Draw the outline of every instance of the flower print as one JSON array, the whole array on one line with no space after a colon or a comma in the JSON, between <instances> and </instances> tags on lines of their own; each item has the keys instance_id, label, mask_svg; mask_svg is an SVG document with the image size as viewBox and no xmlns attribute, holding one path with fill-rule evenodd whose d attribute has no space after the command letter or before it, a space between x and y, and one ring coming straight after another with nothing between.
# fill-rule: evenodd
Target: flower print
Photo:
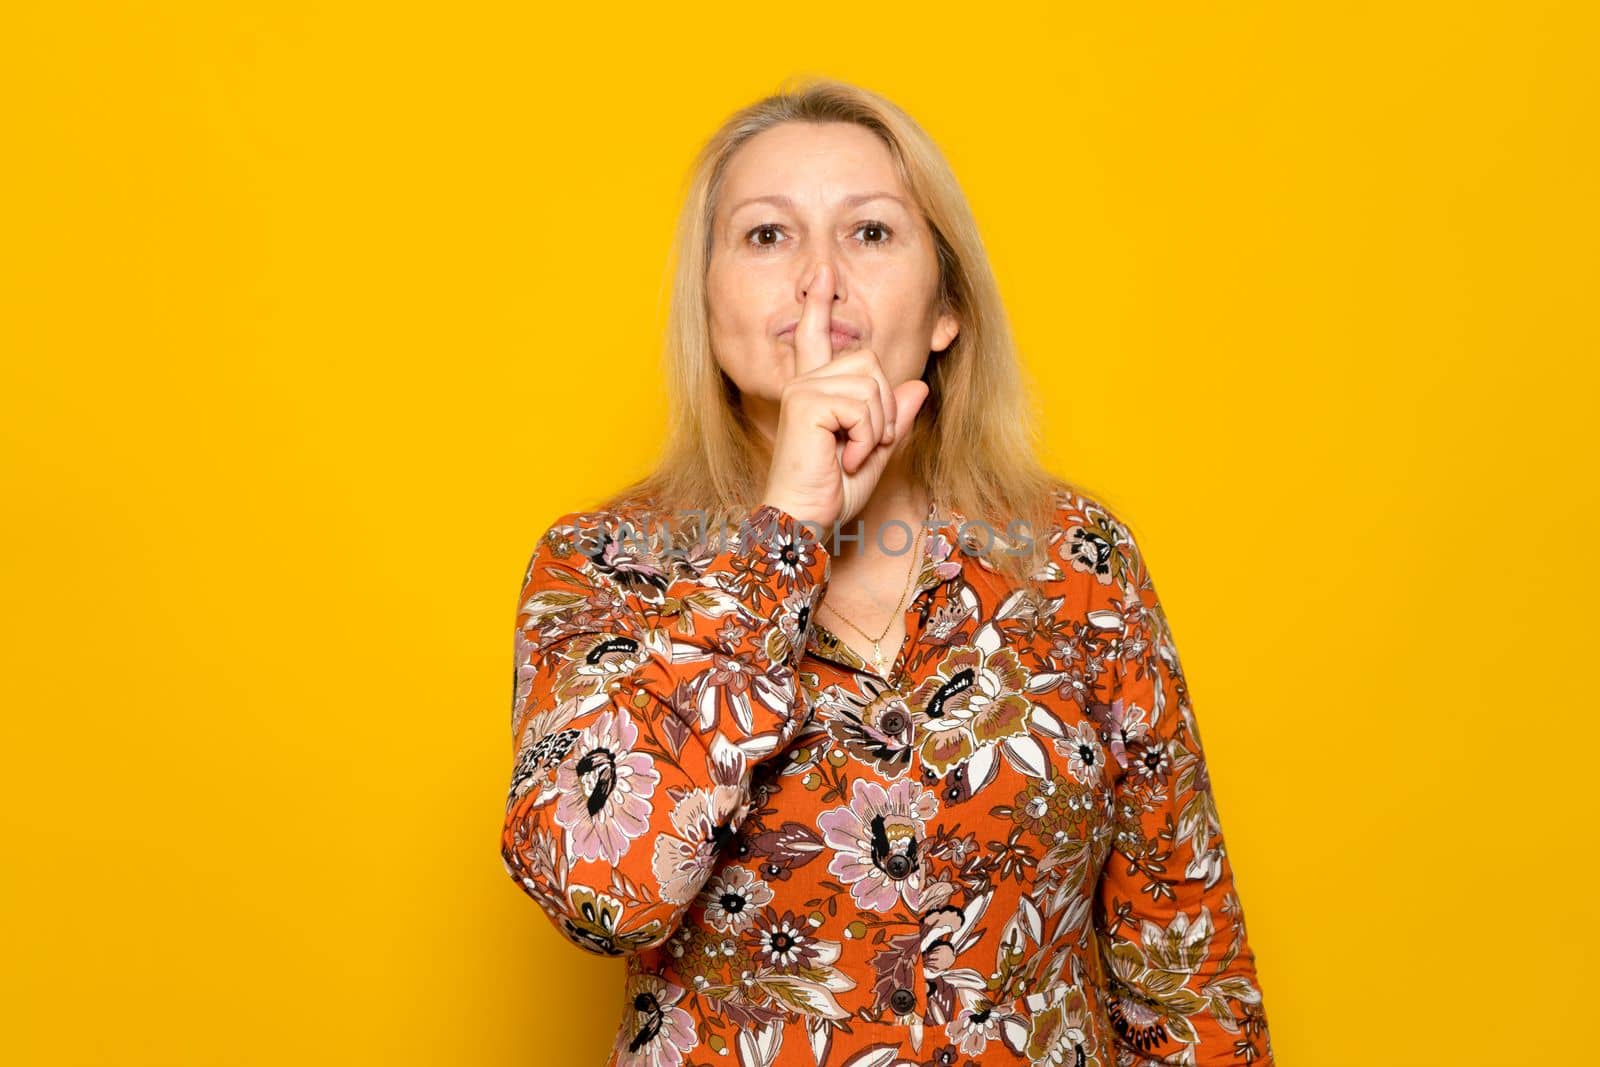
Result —
<instances>
[{"instance_id":1,"label":"flower print","mask_svg":"<svg viewBox=\"0 0 1600 1067\"><path fill-rule=\"evenodd\" d=\"M504 868L540 906L549 915L558 921L565 911L563 866L558 843L550 828L538 820L538 807L525 796L509 808L502 854Z\"/></svg>"},{"instance_id":2,"label":"flower print","mask_svg":"<svg viewBox=\"0 0 1600 1067\"><path fill-rule=\"evenodd\" d=\"M774 896L773 890L749 870L739 867L729 867L722 870L707 883L701 893L706 919L713 928L725 933L739 933L751 924L760 908L771 902Z\"/></svg>"},{"instance_id":3,"label":"flower print","mask_svg":"<svg viewBox=\"0 0 1600 1067\"><path fill-rule=\"evenodd\" d=\"M749 795L745 778L749 762L743 750L718 731L706 746L706 760L711 786L711 806L718 818L719 827L729 824L730 819L741 822L749 809Z\"/></svg>"},{"instance_id":4,"label":"flower print","mask_svg":"<svg viewBox=\"0 0 1600 1067\"><path fill-rule=\"evenodd\" d=\"M740 624L738 620L730 616L716 632L716 641L722 648L736 649L748 631L746 627Z\"/></svg>"},{"instance_id":5,"label":"flower print","mask_svg":"<svg viewBox=\"0 0 1600 1067\"><path fill-rule=\"evenodd\" d=\"M924 565L917 584L920 587L930 581L941 582L959 575L962 570L962 564L959 558L952 558L956 544L942 533L931 531L924 544Z\"/></svg>"},{"instance_id":6,"label":"flower print","mask_svg":"<svg viewBox=\"0 0 1600 1067\"><path fill-rule=\"evenodd\" d=\"M1215 933L1209 908L1202 903L1194 919L1179 910L1166 927L1147 919L1140 921L1139 942L1114 937L1106 946L1105 959L1116 982L1107 998L1108 1017L1125 1042L1137 1049L1148 1050L1170 1039L1189 1044L1198 1040L1192 1019L1212 1005L1188 986L1187 979L1199 972L1211 955L1211 944ZM1259 1003L1259 991L1249 979L1240 975L1225 995L1249 1003Z\"/></svg>"},{"instance_id":7,"label":"flower print","mask_svg":"<svg viewBox=\"0 0 1600 1067\"><path fill-rule=\"evenodd\" d=\"M658 597L670 582L669 568L661 556L660 549L664 547L659 525L652 531L643 526L624 521L614 530L603 528L584 530L576 542L578 550L587 556L595 572L612 580L623 590L639 592L648 597Z\"/></svg>"},{"instance_id":8,"label":"flower print","mask_svg":"<svg viewBox=\"0 0 1600 1067\"><path fill-rule=\"evenodd\" d=\"M917 981L916 970L921 935L918 929L898 934L889 934L882 942L883 947L873 954L868 962L875 977L871 1010L875 1014L888 1011L899 1017L910 1017L916 1009L895 1005L902 998L895 996L896 991L909 988Z\"/></svg>"},{"instance_id":9,"label":"flower print","mask_svg":"<svg viewBox=\"0 0 1600 1067\"><path fill-rule=\"evenodd\" d=\"M992 744L1026 736L1031 703L1025 694L1028 677L1013 648L1004 646L998 628L990 622L979 629L972 645L956 646L945 656L938 669L917 687L908 700L926 734L919 748L924 765L938 776ZM1037 766L1044 761L1041 750L1025 761Z\"/></svg>"},{"instance_id":10,"label":"flower print","mask_svg":"<svg viewBox=\"0 0 1600 1067\"><path fill-rule=\"evenodd\" d=\"M898 691L876 678L865 674L857 676L857 682L866 688L863 694L846 694L837 686L830 687L819 697L819 719L825 715L828 732L839 745L855 759L872 767L885 778L898 778L910 768L917 720Z\"/></svg>"},{"instance_id":11,"label":"flower print","mask_svg":"<svg viewBox=\"0 0 1600 1067\"><path fill-rule=\"evenodd\" d=\"M514 637L514 694L511 715L511 726L514 731L531 694L537 668L532 661L535 644L528 639L525 630L519 628Z\"/></svg>"},{"instance_id":12,"label":"flower print","mask_svg":"<svg viewBox=\"0 0 1600 1067\"><path fill-rule=\"evenodd\" d=\"M852 780L850 805L825 812L817 820L827 845L836 851L827 869L848 885L858 905L876 911L888 911L898 898L914 909L921 908L924 874L919 859L920 839L925 832L925 821L937 813L937 796L908 778L897 781L887 788L861 777Z\"/></svg>"},{"instance_id":13,"label":"flower print","mask_svg":"<svg viewBox=\"0 0 1600 1067\"><path fill-rule=\"evenodd\" d=\"M1140 924L1140 940L1150 967L1169 972L1198 973L1209 957L1209 949L1215 931L1209 906L1202 904L1192 922L1186 913L1178 911L1166 927L1145 918Z\"/></svg>"},{"instance_id":14,"label":"flower print","mask_svg":"<svg viewBox=\"0 0 1600 1067\"><path fill-rule=\"evenodd\" d=\"M1107 1017L1124 1043L1136 1049L1149 1050L1165 1042L1169 1038L1163 1022L1164 1014L1157 1006L1155 1001L1120 991L1108 991L1105 998Z\"/></svg>"},{"instance_id":15,"label":"flower print","mask_svg":"<svg viewBox=\"0 0 1600 1067\"><path fill-rule=\"evenodd\" d=\"M620 1028L616 1037L615 1048L619 1067L677 1067L698 1043L691 1016L678 1005L686 990L655 975L641 973L630 975L625 992L631 1003L632 1017L628 1024Z\"/></svg>"},{"instance_id":16,"label":"flower print","mask_svg":"<svg viewBox=\"0 0 1600 1067\"><path fill-rule=\"evenodd\" d=\"M1096 507L1087 507L1083 509L1083 522L1069 524L1061 535L1063 556L1070 564L1073 570L1089 574L1102 586L1120 580L1128 564L1128 552L1120 549L1128 539L1124 532L1104 510Z\"/></svg>"},{"instance_id":17,"label":"flower print","mask_svg":"<svg viewBox=\"0 0 1600 1067\"><path fill-rule=\"evenodd\" d=\"M1037 837L1046 842L1055 842L1076 835L1073 828L1089 819L1100 819L1104 804L1111 794L1076 782L1058 773L1053 778L1032 780L1017 794L1011 811L1014 819L1023 824Z\"/></svg>"},{"instance_id":18,"label":"flower print","mask_svg":"<svg viewBox=\"0 0 1600 1067\"><path fill-rule=\"evenodd\" d=\"M570 914L563 916L562 923L572 940L591 951L608 956L619 956L654 942L660 930L660 921L653 919L632 929L619 929L624 909L623 903L612 896L585 886L570 886L568 892L571 905Z\"/></svg>"},{"instance_id":19,"label":"flower print","mask_svg":"<svg viewBox=\"0 0 1600 1067\"><path fill-rule=\"evenodd\" d=\"M821 586L809 590L795 589L786 593L781 603L776 607L772 618L773 626L767 637L766 654L771 663L789 663L794 651L807 633L816 600L821 597Z\"/></svg>"},{"instance_id":20,"label":"flower print","mask_svg":"<svg viewBox=\"0 0 1600 1067\"><path fill-rule=\"evenodd\" d=\"M1273 1063L1254 970L1189 694L1167 621L1129 534L1108 514L1068 494L1048 541L1050 559L1029 589L1000 574L950 529L917 542L908 641L891 684L815 624L829 554L787 522L768 543L690 544L683 553L628 539L605 508L606 540L584 555L564 523L530 562L515 629L512 787L500 846L507 871L582 951L629 962L613 1067L788 1067L792 1064L1083 1067L1139 1062ZM650 801L649 826L637 836L633 799ZM755 515L757 535L774 533L775 508Z\"/></svg>"},{"instance_id":21,"label":"flower print","mask_svg":"<svg viewBox=\"0 0 1600 1067\"><path fill-rule=\"evenodd\" d=\"M1156 786L1166 777L1170 769L1170 757L1166 741L1147 739L1132 751L1132 769L1136 779L1143 784L1150 786Z\"/></svg>"},{"instance_id":22,"label":"flower print","mask_svg":"<svg viewBox=\"0 0 1600 1067\"><path fill-rule=\"evenodd\" d=\"M1037 866L1038 862L1034 854L1034 847L1020 840L1019 831L1014 829L1004 842L991 842L993 871L999 879L1013 878L1020 882L1025 882L1029 870Z\"/></svg>"},{"instance_id":23,"label":"flower print","mask_svg":"<svg viewBox=\"0 0 1600 1067\"><path fill-rule=\"evenodd\" d=\"M812 928L789 910L779 915L769 908L750 930L749 937L758 960L781 971L790 972L824 963L830 963L837 957L838 947L834 947L829 959L823 959L823 943L814 939Z\"/></svg>"},{"instance_id":24,"label":"flower print","mask_svg":"<svg viewBox=\"0 0 1600 1067\"><path fill-rule=\"evenodd\" d=\"M735 1044L740 1067L775 1067L784 1039L784 1027L780 1016L758 1025L754 1020L738 1027Z\"/></svg>"},{"instance_id":25,"label":"flower print","mask_svg":"<svg viewBox=\"0 0 1600 1067\"><path fill-rule=\"evenodd\" d=\"M1068 771L1078 781L1085 784L1098 784L1101 780L1104 757L1098 734L1093 724L1088 722L1078 722L1075 727L1068 729L1064 736L1055 740L1054 745L1058 752L1068 757Z\"/></svg>"},{"instance_id":26,"label":"flower print","mask_svg":"<svg viewBox=\"0 0 1600 1067\"><path fill-rule=\"evenodd\" d=\"M625 708L604 711L581 733L568 757L558 766L556 783L559 793L555 815L556 824L570 831L570 850L577 858L617 863L630 843L649 829L652 806L649 802L660 776L648 754L631 751L639 733Z\"/></svg>"},{"instance_id":27,"label":"flower print","mask_svg":"<svg viewBox=\"0 0 1600 1067\"><path fill-rule=\"evenodd\" d=\"M695 967L694 988L715 1001L719 1014L743 1031L798 1013L813 1020L849 1018L850 1012L839 1003L836 995L855 988L855 980L834 966L841 955L841 943L817 937L821 917L801 918L788 908L782 914L766 906L740 940L725 938L719 943L707 943L702 950L713 960L707 968ZM766 1063L741 1059L741 1064Z\"/></svg>"},{"instance_id":28,"label":"flower print","mask_svg":"<svg viewBox=\"0 0 1600 1067\"><path fill-rule=\"evenodd\" d=\"M924 979L927 990L925 1016L928 1021L938 1024L954 1018L958 1005L972 1005L986 986L984 976L972 966L955 966L959 957L977 944L980 934L974 929L992 900L992 890L987 890L959 907L947 900L943 905L923 908L920 940Z\"/></svg>"},{"instance_id":29,"label":"flower print","mask_svg":"<svg viewBox=\"0 0 1600 1067\"><path fill-rule=\"evenodd\" d=\"M785 586L792 587L803 578L807 569L814 564L818 547L817 543L797 532L763 537L757 543L757 551L763 555L768 573L778 576Z\"/></svg>"},{"instance_id":30,"label":"flower print","mask_svg":"<svg viewBox=\"0 0 1600 1067\"><path fill-rule=\"evenodd\" d=\"M580 716L584 718L597 707L607 706L611 702L605 697L574 697L532 713L522 722L517 735L516 757L509 800L513 802L532 792L536 798L534 804L541 807L559 796L558 777L561 763L582 736L583 730L572 728L569 724Z\"/></svg>"},{"instance_id":31,"label":"flower print","mask_svg":"<svg viewBox=\"0 0 1600 1067\"><path fill-rule=\"evenodd\" d=\"M1127 705L1120 698L1108 703L1090 703L1087 709L1092 719L1106 729L1109 739L1108 743L1112 756L1122 768L1128 766L1127 750L1143 744L1150 731L1150 725L1145 719L1146 711L1136 705Z\"/></svg>"},{"instance_id":32,"label":"flower print","mask_svg":"<svg viewBox=\"0 0 1600 1067\"><path fill-rule=\"evenodd\" d=\"M747 764L742 750L720 733L714 735L708 749L707 759L712 787L687 790L674 804L669 817L673 832L656 836L651 869L660 884L662 898L671 903L683 903L694 899L701 887L730 826L739 821L748 813L748 800L740 783Z\"/></svg>"},{"instance_id":33,"label":"flower print","mask_svg":"<svg viewBox=\"0 0 1600 1067\"><path fill-rule=\"evenodd\" d=\"M1053 899L1060 900L1065 896L1065 901L1061 911L1053 919L1053 928L1064 943L1067 936L1076 933L1072 940L1074 944L1088 948L1092 946L1092 938L1096 935L1093 926L1093 907L1092 894L1068 888L1064 891L1057 893ZM1082 862L1081 868L1099 869L1100 861ZM1081 884L1085 879L1080 876L1067 884Z\"/></svg>"},{"instance_id":34,"label":"flower print","mask_svg":"<svg viewBox=\"0 0 1600 1067\"><path fill-rule=\"evenodd\" d=\"M963 601L950 601L935 608L930 612L920 639L930 645L937 646L948 646L957 634L964 622L974 614L977 605Z\"/></svg>"},{"instance_id":35,"label":"flower print","mask_svg":"<svg viewBox=\"0 0 1600 1067\"><path fill-rule=\"evenodd\" d=\"M976 879L980 885L987 883L987 875L983 873L983 851L976 834L969 832L960 836L947 825L940 824L925 842L923 849L924 854L946 860L951 866L953 875L957 875L965 882Z\"/></svg>"},{"instance_id":36,"label":"flower print","mask_svg":"<svg viewBox=\"0 0 1600 1067\"><path fill-rule=\"evenodd\" d=\"M793 716L795 687L794 670L788 663L758 662L748 656L733 656L713 651L705 657L709 664L693 680L694 691L691 698L698 711L698 730L706 734L721 727L725 711L746 737L755 733L753 708L757 705L777 718L787 721ZM681 657L683 662L689 662L693 655Z\"/></svg>"},{"instance_id":37,"label":"flower print","mask_svg":"<svg viewBox=\"0 0 1600 1067\"><path fill-rule=\"evenodd\" d=\"M973 1005L961 1007L945 1026L945 1033L964 1055L977 1056L982 1054L991 1040L1002 1039L1004 1025L1016 1017L1010 1013L997 1012L985 1001L980 1000Z\"/></svg>"},{"instance_id":38,"label":"flower print","mask_svg":"<svg viewBox=\"0 0 1600 1067\"><path fill-rule=\"evenodd\" d=\"M1184 877L1198 881L1204 888L1210 888L1219 880L1223 873L1224 851L1220 849L1197 849L1192 860L1185 866Z\"/></svg>"},{"instance_id":39,"label":"flower print","mask_svg":"<svg viewBox=\"0 0 1600 1067\"><path fill-rule=\"evenodd\" d=\"M747 842L749 855L759 860L758 867L762 876L770 882L790 880L794 870L811 862L823 853L825 847L819 834L808 825L790 820L775 830L766 830L740 840Z\"/></svg>"},{"instance_id":40,"label":"flower print","mask_svg":"<svg viewBox=\"0 0 1600 1067\"><path fill-rule=\"evenodd\" d=\"M663 899L672 903L683 903L694 899L704 883L705 873L715 858L720 828L729 811L716 802L710 790L695 789L688 792L672 809L670 816L673 833L663 833L655 839L652 869L660 884Z\"/></svg>"},{"instance_id":41,"label":"flower print","mask_svg":"<svg viewBox=\"0 0 1600 1067\"><path fill-rule=\"evenodd\" d=\"M1031 1035L1025 1051L1031 1062L1069 1065L1095 1062L1097 1046L1093 1036L1086 997L1081 989L1074 988L1033 1016Z\"/></svg>"},{"instance_id":42,"label":"flower print","mask_svg":"<svg viewBox=\"0 0 1600 1067\"><path fill-rule=\"evenodd\" d=\"M1196 754L1193 766L1193 780L1189 787L1198 794L1210 797L1212 793L1211 780L1209 773L1209 764L1203 754ZM1217 831L1220 832L1220 827L1216 827Z\"/></svg>"},{"instance_id":43,"label":"flower print","mask_svg":"<svg viewBox=\"0 0 1600 1067\"><path fill-rule=\"evenodd\" d=\"M581 634L572 639L565 652L571 661L571 669L563 674L561 691L585 696L607 694L622 681L638 670L648 657L648 651L642 643L630 637L609 633Z\"/></svg>"},{"instance_id":44,"label":"flower print","mask_svg":"<svg viewBox=\"0 0 1600 1067\"><path fill-rule=\"evenodd\" d=\"M1071 632L1059 632L1052 630L1050 657L1053 662L1069 668L1075 668L1087 665L1087 657L1082 643Z\"/></svg>"},{"instance_id":45,"label":"flower print","mask_svg":"<svg viewBox=\"0 0 1600 1067\"><path fill-rule=\"evenodd\" d=\"M1082 707L1089 703L1089 697L1096 683L1095 679L1104 670L1096 661L1083 664L1067 664L1061 672L1038 672L1030 678L1027 689L1030 694L1040 695L1056 693ZM1063 646L1057 645L1058 652Z\"/></svg>"},{"instance_id":46,"label":"flower print","mask_svg":"<svg viewBox=\"0 0 1600 1067\"><path fill-rule=\"evenodd\" d=\"M561 574L562 584L571 583L572 587L547 587L531 592L519 607L520 627L536 651L541 651L560 639L574 635L627 627L631 621L622 611L626 599L621 587L609 582L596 581L593 569L577 563L547 564L546 574ZM570 556L577 547L574 539L556 538L548 546L562 556ZM534 588L537 572L536 566L529 573L529 589Z\"/></svg>"}]
</instances>

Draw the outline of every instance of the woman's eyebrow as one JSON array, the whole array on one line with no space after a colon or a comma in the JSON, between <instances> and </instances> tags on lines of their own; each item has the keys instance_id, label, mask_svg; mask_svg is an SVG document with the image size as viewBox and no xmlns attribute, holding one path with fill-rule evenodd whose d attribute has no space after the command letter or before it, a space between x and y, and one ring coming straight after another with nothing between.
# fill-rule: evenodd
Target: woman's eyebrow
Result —
<instances>
[{"instance_id":1,"label":"woman's eyebrow","mask_svg":"<svg viewBox=\"0 0 1600 1067\"><path fill-rule=\"evenodd\" d=\"M848 195L839 201L839 206L845 208L855 207L867 202L880 199L892 200L903 208L905 204L902 198L891 193L882 191ZM734 205L730 210L730 215L749 205L757 203L769 203L782 208L793 210L795 205L792 199L784 195L773 194L747 198Z\"/></svg>"}]
</instances>

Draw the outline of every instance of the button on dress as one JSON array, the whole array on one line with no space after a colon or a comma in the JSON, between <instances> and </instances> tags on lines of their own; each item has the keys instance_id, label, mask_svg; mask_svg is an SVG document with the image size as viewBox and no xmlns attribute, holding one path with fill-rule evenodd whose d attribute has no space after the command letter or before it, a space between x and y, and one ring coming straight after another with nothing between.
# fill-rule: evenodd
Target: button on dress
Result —
<instances>
[{"instance_id":1,"label":"button on dress","mask_svg":"<svg viewBox=\"0 0 1600 1067\"><path fill-rule=\"evenodd\" d=\"M894 1067L898 1065L1269 1065L1274 1062L1261 992L1184 672L1149 572L1128 527L1094 498L1058 490L1045 567L1016 587L984 557L983 525L933 510L917 536L920 561L901 648L883 677L815 619L832 559L793 514L763 503L740 524L676 554L649 508L566 513L540 537L525 572L515 627L514 763L500 846L504 868L574 946L627 961L609 1067Z\"/></svg>"}]
</instances>

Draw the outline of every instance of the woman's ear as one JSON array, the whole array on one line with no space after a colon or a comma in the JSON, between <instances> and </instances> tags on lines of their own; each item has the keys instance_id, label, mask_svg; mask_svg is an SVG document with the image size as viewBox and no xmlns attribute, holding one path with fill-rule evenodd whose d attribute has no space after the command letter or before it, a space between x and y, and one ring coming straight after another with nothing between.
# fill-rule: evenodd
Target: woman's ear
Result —
<instances>
[{"instance_id":1,"label":"woman's ear","mask_svg":"<svg viewBox=\"0 0 1600 1067\"><path fill-rule=\"evenodd\" d=\"M943 352L952 344L959 333L960 325L958 318L951 312L944 312L938 319L930 341L930 350L934 352Z\"/></svg>"},{"instance_id":2,"label":"woman's ear","mask_svg":"<svg viewBox=\"0 0 1600 1067\"><path fill-rule=\"evenodd\" d=\"M955 334L962 333L962 321L955 317L955 312L943 312L939 317L939 321L933 324L933 338L928 339L928 348L933 352L943 352L955 343Z\"/></svg>"}]
</instances>

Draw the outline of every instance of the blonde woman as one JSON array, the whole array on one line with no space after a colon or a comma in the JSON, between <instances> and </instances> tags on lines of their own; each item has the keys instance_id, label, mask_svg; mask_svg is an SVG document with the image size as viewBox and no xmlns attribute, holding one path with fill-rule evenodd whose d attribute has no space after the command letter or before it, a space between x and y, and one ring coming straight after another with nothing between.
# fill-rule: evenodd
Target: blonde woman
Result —
<instances>
[{"instance_id":1,"label":"blonde woman","mask_svg":"<svg viewBox=\"0 0 1600 1067\"><path fill-rule=\"evenodd\" d=\"M667 366L674 421L657 469L592 509L565 513L539 539L525 574L516 627L515 763L500 847L505 868L575 946L627 961L612 1064L873 1067L903 1064L1272 1064L1261 991L1182 668L1147 565L1124 520L1035 461L1030 401L976 227L956 180L929 137L894 104L851 84L814 79L733 114L698 156L678 232Z\"/></svg>"}]
</instances>

